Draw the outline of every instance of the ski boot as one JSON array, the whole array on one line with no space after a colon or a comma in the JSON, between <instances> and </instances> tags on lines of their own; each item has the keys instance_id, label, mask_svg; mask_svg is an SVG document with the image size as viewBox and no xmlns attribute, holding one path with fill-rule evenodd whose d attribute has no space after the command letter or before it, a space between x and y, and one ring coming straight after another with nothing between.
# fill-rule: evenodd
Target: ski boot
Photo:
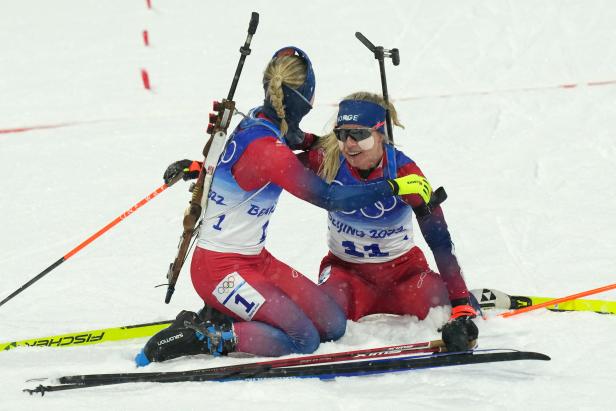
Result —
<instances>
[{"instance_id":1,"label":"ski boot","mask_svg":"<svg viewBox=\"0 0 616 411\"><path fill-rule=\"evenodd\" d=\"M469 293L477 299L481 308L485 310L496 309L504 310L517 309L532 305L532 301L529 297L523 296L511 296L503 292L493 289L483 288L485 289L478 289L470 290Z\"/></svg>"},{"instance_id":2,"label":"ski boot","mask_svg":"<svg viewBox=\"0 0 616 411\"><path fill-rule=\"evenodd\" d=\"M200 319L204 322L209 322L220 326L224 328L231 328L234 320L232 318L216 309L206 304L205 304L203 308L197 312Z\"/></svg>"},{"instance_id":3,"label":"ski boot","mask_svg":"<svg viewBox=\"0 0 616 411\"><path fill-rule=\"evenodd\" d=\"M146 344L140 353L135 357L135 361L138 366L144 366L152 362L161 362L182 356L203 354L218 355L225 355L235 349L235 338L231 321L222 322L218 324L211 321L203 321L196 313L189 311L181 311L170 326L154 335Z\"/></svg>"}]
</instances>

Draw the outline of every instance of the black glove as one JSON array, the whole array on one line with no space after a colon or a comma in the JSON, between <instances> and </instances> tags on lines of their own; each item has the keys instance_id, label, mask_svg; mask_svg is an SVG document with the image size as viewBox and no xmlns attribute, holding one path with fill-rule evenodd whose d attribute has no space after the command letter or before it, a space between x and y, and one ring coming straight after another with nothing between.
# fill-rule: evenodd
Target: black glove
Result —
<instances>
[{"instance_id":1,"label":"black glove","mask_svg":"<svg viewBox=\"0 0 616 411\"><path fill-rule=\"evenodd\" d=\"M476 317L476 312L467 302L452 307L452 314L449 321L442 327L442 339L446 346L448 352L466 351L473 348L478 337L478 328L472 319Z\"/></svg>"},{"instance_id":2,"label":"black glove","mask_svg":"<svg viewBox=\"0 0 616 411\"><path fill-rule=\"evenodd\" d=\"M317 135L312 133L305 133L304 143L305 147L305 150L308 150L314 148L320 141L323 137Z\"/></svg>"},{"instance_id":3,"label":"black glove","mask_svg":"<svg viewBox=\"0 0 616 411\"><path fill-rule=\"evenodd\" d=\"M186 159L177 161L168 166L163 176L164 182L168 184L179 179L180 175L186 181L192 179L197 178L202 167L202 163L201 162Z\"/></svg>"},{"instance_id":4,"label":"black glove","mask_svg":"<svg viewBox=\"0 0 616 411\"><path fill-rule=\"evenodd\" d=\"M307 151L314 147L318 142L321 137L311 133L305 133L298 129L294 131L290 130L285 137L289 146L292 150L298 150Z\"/></svg>"}]
</instances>

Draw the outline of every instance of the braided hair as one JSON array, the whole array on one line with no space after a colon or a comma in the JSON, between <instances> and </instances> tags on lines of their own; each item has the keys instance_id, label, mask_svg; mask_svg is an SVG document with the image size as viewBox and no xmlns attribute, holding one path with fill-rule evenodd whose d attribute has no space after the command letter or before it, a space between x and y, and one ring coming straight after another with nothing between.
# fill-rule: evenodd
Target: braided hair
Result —
<instances>
[{"instance_id":1,"label":"braided hair","mask_svg":"<svg viewBox=\"0 0 616 411\"><path fill-rule=\"evenodd\" d=\"M284 102L284 95L282 87L283 84L289 87L296 89L304 83L306 79L307 66L303 59L294 55L289 56L279 56L272 59L264 71L263 82L266 87L266 97L271 103L281 121L280 125L280 129L283 136L288 132Z\"/></svg>"}]
</instances>

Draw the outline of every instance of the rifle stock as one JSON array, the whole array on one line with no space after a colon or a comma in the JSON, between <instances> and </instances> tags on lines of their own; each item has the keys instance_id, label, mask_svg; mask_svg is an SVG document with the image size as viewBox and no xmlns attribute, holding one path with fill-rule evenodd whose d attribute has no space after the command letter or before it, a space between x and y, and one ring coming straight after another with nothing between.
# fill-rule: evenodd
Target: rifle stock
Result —
<instances>
[{"instance_id":1,"label":"rifle stock","mask_svg":"<svg viewBox=\"0 0 616 411\"><path fill-rule=\"evenodd\" d=\"M201 202L203 190L203 179L201 172L195 186L189 207L186 209L183 220L183 231L181 235L177 254L175 260L171 263L167 274L167 278L169 282L165 298L165 303L169 303L174 292L178 277L189 250L190 244L195 228L196 224L201 213L202 208L200 204Z\"/></svg>"}]
</instances>

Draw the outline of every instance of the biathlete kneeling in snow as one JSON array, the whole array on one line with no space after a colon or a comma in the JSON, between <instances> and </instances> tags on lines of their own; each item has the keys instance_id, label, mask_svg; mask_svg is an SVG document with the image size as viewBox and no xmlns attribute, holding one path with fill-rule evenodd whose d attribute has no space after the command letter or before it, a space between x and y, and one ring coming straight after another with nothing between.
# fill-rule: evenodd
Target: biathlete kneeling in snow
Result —
<instances>
[{"instance_id":1,"label":"biathlete kneeling in snow","mask_svg":"<svg viewBox=\"0 0 616 411\"><path fill-rule=\"evenodd\" d=\"M478 337L478 330L472 319L477 315L469 300L470 296L455 255L449 231L440 205L428 207L421 195L411 194L392 196L354 210L328 210L328 239L329 253L321 262L319 288L334 299L342 308L348 319L355 320L367 315L377 313L405 314L424 319L432 307L452 305L451 318L441 331L449 351L467 350ZM368 185L409 175L424 175L416 163L389 143L386 131L386 106L390 111L393 123L400 126L395 108L380 96L364 91L347 96L339 105L336 125L332 133L321 140L318 147L300 155L300 159L315 172L319 172L326 182L343 186ZM431 270L421 250L414 244L412 218L413 214L426 241L434 256L440 275Z\"/></svg>"},{"instance_id":2,"label":"biathlete kneeling in snow","mask_svg":"<svg viewBox=\"0 0 616 411\"><path fill-rule=\"evenodd\" d=\"M299 127L300 120L311 110L315 86L314 69L305 53L294 47L286 47L276 52L264 71L263 82L265 97L263 105L251 110L232 133L216 168L191 265L192 286L207 305L224 315L219 316L182 311L171 326L152 337L135 360L141 366L153 361L162 361L184 355L206 353L217 355L239 352L263 356L279 356L291 353L312 353L321 341L336 340L345 333L346 317L342 309L312 281L271 255L264 247L268 224L282 189L300 198L325 209L352 211L398 194L420 193L427 202L430 198L429 186L422 176L413 175L350 187L328 184L303 166L290 149L307 148L316 137L302 132ZM185 179L197 177L200 165L185 159L170 165L165 174L166 182L183 171ZM229 316L236 321L226 321Z\"/></svg>"}]
</instances>

